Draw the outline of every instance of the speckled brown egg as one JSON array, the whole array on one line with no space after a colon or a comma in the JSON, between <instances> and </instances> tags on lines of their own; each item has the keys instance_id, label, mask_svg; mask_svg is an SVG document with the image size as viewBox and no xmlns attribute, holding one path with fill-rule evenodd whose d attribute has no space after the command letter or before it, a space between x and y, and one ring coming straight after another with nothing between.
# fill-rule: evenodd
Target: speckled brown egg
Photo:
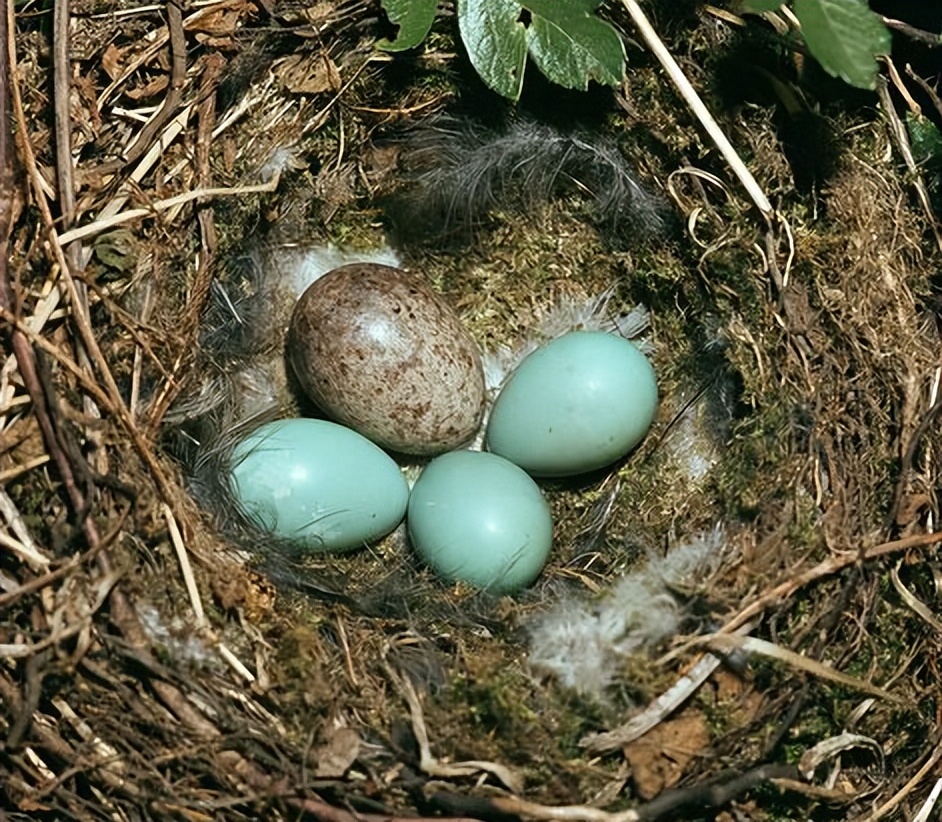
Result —
<instances>
[{"instance_id":1,"label":"speckled brown egg","mask_svg":"<svg viewBox=\"0 0 942 822\"><path fill-rule=\"evenodd\" d=\"M403 270L379 264L357 263L334 269L313 283L300 298L292 315L287 342L288 359L302 389L326 414L389 449L412 454L437 454L459 446L471 439L483 420L485 389L479 349L451 308L420 277Z\"/></svg>"}]
</instances>

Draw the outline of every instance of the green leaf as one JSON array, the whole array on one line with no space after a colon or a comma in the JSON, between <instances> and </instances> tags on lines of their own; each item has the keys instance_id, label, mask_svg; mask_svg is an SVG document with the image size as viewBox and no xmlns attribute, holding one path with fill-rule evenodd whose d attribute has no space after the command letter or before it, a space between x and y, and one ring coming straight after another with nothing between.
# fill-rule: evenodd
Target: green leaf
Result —
<instances>
[{"instance_id":1,"label":"green leaf","mask_svg":"<svg viewBox=\"0 0 942 822\"><path fill-rule=\"evenodd\" d=\"M501 95L512 100L518 100L522 89L527 53L526 31L520 20L521 6L516 0L459 0L457 10L458 21L460 34L472 64L486 84Z\"/></svg>"},{"instance_id":2,"label":"green leaf","mask_svg":"<svg viewBox=\"0 0 942 822\"><path fill-rule=\"evenodd\" d=\"M859 88L874 89L878 68L876 56L890 53L891 35L879 16L871 11L864 0L795 0L794 11L800 22L805 40L811 53L828 73L841 78L851 85Z\"/></svg>"},{"instance_id":3,"label":"green leaf","mask_svg":"<svg viewBox=\"0 0 942 822\"><path fill-rule=\"evenodd\" d=\"M395 40L383 39L376 43L377 48L390 52L403 51L414 48L424 41L433 24L438 5L438 0L382 0L382 5L390 22L399 27Z\"/></svg>"},{"instance_id":4,"label":"green leaf","mask_svg":"<svg viewBox=\"0 0 942 822\"><path fill-rule=\"evenodd\" d=\"M942 134L934 123L922 114L918 114L908 111L906 115L906 124L912 150L913 157L917 164L938 163L942 158Z\"/></svg>"},{"instance_id":5,"label":"green leaf","mask_svg":"<svg viewBox=\"0 0 942 822\"><path fill-rule=\"evenodd\" d=\"M741 10L746 13L753 13L757 14L763 12L776 10L783 4L783 0L743 0L741 6Z\"/></svg>"},{"instance_id":6,"label":"green leaf","mask_svg":"<svg viewBox=\"0 0 942 822\"><path fill-rule=\"evenodd\" d=\"M611 25L594 14L601 0L519 0L531 16L531 22L525 33L530 55L543 73L553 82L564 87L586 90L590 79L605 85L615 85L623 80L626 60L623 42L617 31Z\"/></svg>"}]
</instances>

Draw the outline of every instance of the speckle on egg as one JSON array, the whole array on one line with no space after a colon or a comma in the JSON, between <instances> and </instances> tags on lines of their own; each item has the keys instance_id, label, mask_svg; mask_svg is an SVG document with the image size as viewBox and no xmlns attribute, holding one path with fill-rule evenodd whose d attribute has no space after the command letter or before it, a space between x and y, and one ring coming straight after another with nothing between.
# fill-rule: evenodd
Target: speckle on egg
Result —
<instances>
[{"instance_id":1,"label":"speckle on egg","mask_svg":"<svg viewBox=\"0 0 942 822\"><path fill-rule=\"evenodd\" d=\"M473 437L481 423L484 407L484 379L479 350L453 310L420 277L403 270L379 264L366 263L343 266L326 274L307 289L295 307L288 334L287 357L300 384L309 397L330 416L388 449L413 454L436 454L459 446Z\"/></svg>"}]
</instances>

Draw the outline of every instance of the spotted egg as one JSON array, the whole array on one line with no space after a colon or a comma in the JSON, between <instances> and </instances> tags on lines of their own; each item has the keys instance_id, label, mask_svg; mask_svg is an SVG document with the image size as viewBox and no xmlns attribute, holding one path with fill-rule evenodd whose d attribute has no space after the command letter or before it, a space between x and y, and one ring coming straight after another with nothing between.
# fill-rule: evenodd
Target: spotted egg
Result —
<instances>
[{"instance_id":1,"label":"spotted egg","mask_svg":"<svg viewBox=\"0 0 942 822\"><path fill-rule=\"evenodd\" d=\"M450 450L472 439L481 424L486 396L480 351L452 309L420 276L398 268L372 263L357 263L334 269L313 283L303 294L293 310L287 341L287 358L302 389L329 417L350 427L387 449L411 454L430 455Z\"/></svg>"}]
</instances>

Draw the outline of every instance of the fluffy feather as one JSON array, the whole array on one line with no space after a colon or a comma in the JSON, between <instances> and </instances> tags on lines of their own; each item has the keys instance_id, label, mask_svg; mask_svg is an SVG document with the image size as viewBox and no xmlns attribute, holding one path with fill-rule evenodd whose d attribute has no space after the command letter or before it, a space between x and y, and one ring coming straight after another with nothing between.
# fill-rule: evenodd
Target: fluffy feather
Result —
<instances>
[{"instance_id":1,"label":"fluffy feather","mask_svg":"<svg viewBox=\"0 0 942 822\"><path fill-rule=\"evenodd\" d=\"M564 133L551 126L526 119L513 119L503 130L492 130L468 121L439 117L405 136L400 162L410 185L389 200L388 213L401 242L432 242L467 237L498 208L529 209L567 191L577 190L586 193L593 203L594 220L608 240L615 246L633 246L664 234L667 213L663 202L646 191L614 141L593 133L575 131Z\"/></svg>"},{"instance_id":2,"label":"fluffy feather","mask_svg":"<svg viewBox=\"0 0 942 822\"><path fill-rule=\"evenodd\" d=\"M683 606L673 592L677 588L691 587L699 579L716 571L723 554L725 534L718 525L713 531L695 536L674 548L663 557L653 558L639 568L617 580L599 601L564 600L535 620L530 627L530 664L537 671L555 676L561 684L580 693L600 697L617 680L626 657L657 645L678 632L685 614Z\"/></svg>"}]
</instances>

